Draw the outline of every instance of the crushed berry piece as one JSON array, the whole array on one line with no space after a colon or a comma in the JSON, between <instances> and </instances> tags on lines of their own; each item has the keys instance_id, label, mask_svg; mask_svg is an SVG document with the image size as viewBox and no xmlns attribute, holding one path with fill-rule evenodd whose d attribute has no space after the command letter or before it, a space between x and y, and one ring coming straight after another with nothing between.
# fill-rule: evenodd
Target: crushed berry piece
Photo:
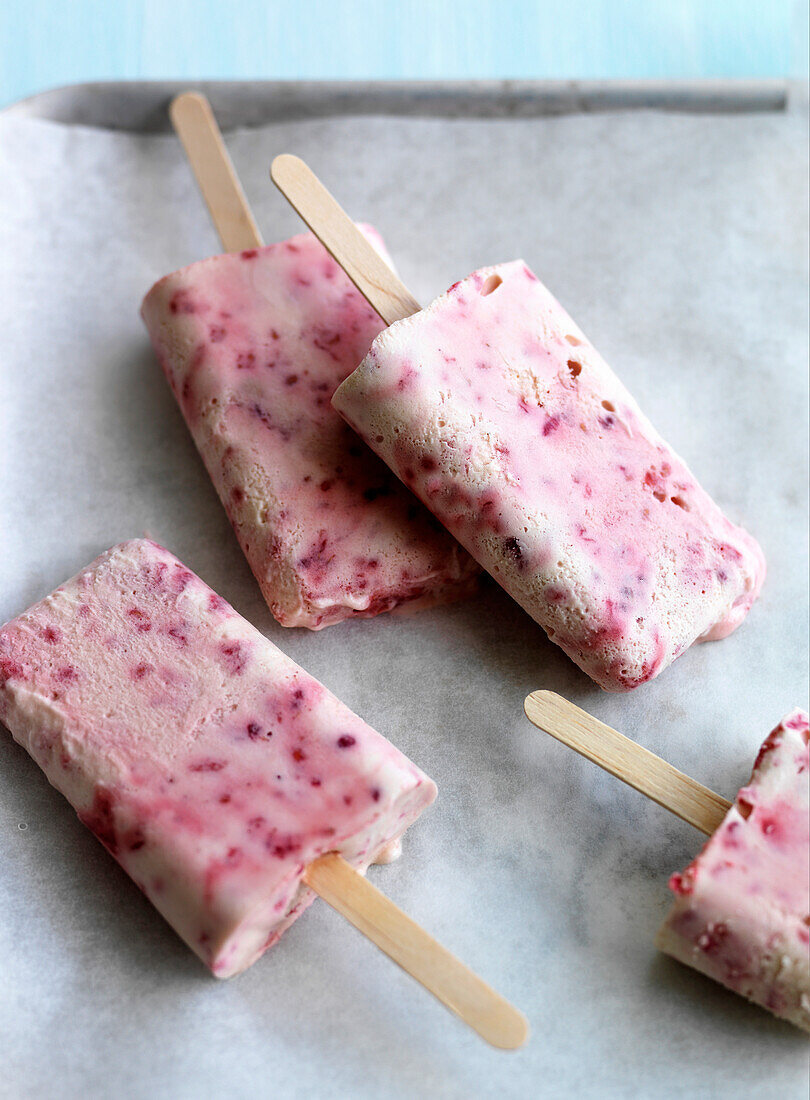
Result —
<instances>
[{"instance_id":1,"label":"crushed berry piece","mask_svg":"<svg viewBox=\"0 0 810 1100\"><path fill-rule=\"evenodd\" d=\"M192 314L196 312L196 307L191 298L189 291L185 289L178 289L169 302L169 309L172 314Z\"/></svg>"},{"instance_id":2,"label":"crushed berry piece","mask_svg":"<svg viewBox=\"0 0 810 1100\"><path fill-rule=\"evenodd\" d=\"M779 831L779 824L777 819L771 815L763 815L759 823L761 831L767 836L772 836Z\"/></svg>"},{"instance_id":3,"label":"crushed berry piece","mask_svg":"<svg viewBox=\"0 0 810 1100\"><path fill-rule=\"evenodd\" d=\"M82 822L95 833L111 854L115 855L118 849L118 842L113 812L114 801L109 791L99 787L96 791L91 810L77 814Z\"/></svg>"},{"instance_id":4,"label":"crushed berry piece","mask_svg":"<svg viewBox=\"0 0 810 1100\"><path fill-rule=\"evenodd\" d=\"M235 675L240 673L244 670L246 662L246 657L241 642L235 641L231 643L223 644L220 648L222 653L225 658L230 672Z\"/></svg>"},{"instance_id":5,"label":"crushed berry piece","mask_svg":"<svg viewBox=\"0 0 810 1100\"><path fill-rule=\"evenodd\" d=\"M152 626L151 621L145 613L139 609L135 608L130 608L127 613L136 629L141 632L146 632L150 631Z\"/></svg>"},{"instance_id":6,"label":"crushed berry piece","mask_svg":"<svg viewBox=\"0 0 810 1100\"><path fill-rule=\"evenodd\" d=\"M504 548L505 552L510 559L516 563L520 563L523 558L523 553L521 545L519 541L516 537L512 536L504 539Z\"/></svg>"},{"instance_id":7,"label":"crushed berry piece","mask_svg":"<svg viewBox=\"0 0 810 1100\"><path fill-rule=\"evenodd\" d=\"M683 872L674 874L670 877L669 882L670 889L675 893L684 896L692 894L694 887L694 883L695 869L694 865L690 865Z\"/></svg>"},{"instance_id":8,"label":"crushed berry piece","mask_svg":"<svg viewBox=\"0 0 810 1100\"><path fill-rule=\"evenodd\" d=\"M297 851L300 847L300 843L291 838L281 841L275 843L272 833L267 842L267 844L275 858L283 858Z\"/></svg>"},{"instance_id":9,"label":"crushed berry piece","mask_svg":"<svg viewBox=\"0 0 810 1100\"><path fill-rule=\"evenodd\" d=\"M709 924L704 932L699 935L696 942L698 947L707 954L715 954L722 946L729 933L727 925L722 922L717 922Z\"/></svg>"}]
</instances>

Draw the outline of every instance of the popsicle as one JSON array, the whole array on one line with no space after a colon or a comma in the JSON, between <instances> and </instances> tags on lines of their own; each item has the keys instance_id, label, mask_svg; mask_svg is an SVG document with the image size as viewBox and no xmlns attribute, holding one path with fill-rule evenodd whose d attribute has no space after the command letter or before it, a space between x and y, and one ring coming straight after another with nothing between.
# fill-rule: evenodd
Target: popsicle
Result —
<instances>
[{"instance_id":1,"label":"popsicle","mask_svg":"<svg viewBox=\"0 0 810 1100\"><path fill-rule=\"evenodd\" d=\"M537 691L525 699L525 712L533 723L710 835L708 843L686 870L669 879L675 900L655 943L663 951L810 1033L810 770L808 714L797 708L785 717L762 744L750 781L730 803L552 692Z\"/></svg>"},{"instance_id":2,"label":"popsicle","mask_svg":"<svg viewBox=\"0 0 810 1100\"><path fill-rule=\"evenodd\" d=\"M174 102L172 113L226 247L237 246L241 250L195 263L160 280L143 299L142 315L162 367L270 610L282 625L319 629L352 617L369 617L396 608L414 610L467 596L476 588L479 568L332 409L329 401L337 385L356 367L383 324L313 235L303 235L264 247L205 100L188 93ZM381 238L368 226L363 230L381 254L386 255Z\"/></svg>"},{"instance_id":3,"label":"popsicle","mask_svg":"<svg viewBox=\"0 0 810 1100\"><path fill-rule=\"evenodd\" d=\"M283 156L273 163L272 178L391 327L376 336L365 359L334 393L333 406L476 559L591 678L608 691L629 691L657 675L695 641L724 638L741 623L759 592L765 574L764 556L754 539L725 516L649 422L633 398L568 315L522 261L482 269L458 283L423 311L363 240L345 214L298 158Z\"/></svg>"},{"instance_id":4,"label":"popsicle","mask_svg":"<svg viewBox=\"0 0 810 1100\"><path fill-rule=\"evenodd\" d=\"M785 717L763 744L749 784L739 792L723 823L685 872L671 876L670 886L676 898L657 938L658 948L810 1032L810 761L808 757L808 713L796 710Z\"/></svg>"},{"instance_id":5,"label":"popsicle","mask_svg":"<svg viewBox=\"0 0 810 1100\"><path fill-rule=\"evenodd\" d=\"M274 944L319 892L482 1034L497 1045L520 1045L526 1021L355 872L394 855L400 836L435 798L436 786L417 766L274 646L166 549L140 538L113 547L65 584L0 630L0 717L78 814L193 951L221 979L240 973Z\"/></svg>"}]
</instances>

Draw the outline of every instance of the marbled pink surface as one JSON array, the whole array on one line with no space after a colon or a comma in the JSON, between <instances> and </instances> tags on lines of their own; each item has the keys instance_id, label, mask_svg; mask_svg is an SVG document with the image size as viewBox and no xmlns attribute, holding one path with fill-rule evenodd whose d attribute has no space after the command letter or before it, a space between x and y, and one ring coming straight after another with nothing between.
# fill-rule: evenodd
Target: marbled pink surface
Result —
<instances>
[{"instance_id":1,"label":"marbled pink surface","mask_svg":"<svg viewBox=\"0 0 810 1100\"><path fill-rule=\"evenodd\" d=\"M0 717L116 859L200 958L221 978L243 970L271 945L314 897L301 881L307 863L334 849L361 869L388 854L406 828L435 797L435 785L413 763L267 640L170 553L149 540L135 540L113 548L42 601L0 629Z\"/></svg>"},{"instance_id":2,"label":"marbled pink surface","mask_svg":"<svg viewBox=\"0 0 810 1100\"><path fill-rule=\"evenodd\" d=\"M569 316L522 261L476 271L419 313L391 326L375 339L364 361L335 392L333 405L460 542L588 674L607 690L627 691L653 678L695 641L723 637L739 626L759 592L765 573L764 557L753 538L726 518L676 454L657 433L626 389Z\"/></svg>"},{"instance_id":3,"label":"marbled pink surface","mask_svg":"<svg viewBox=\"0 0 810 1100\"><path fill-rule=\"evenodd\" d=\"M466 596L475 589L478 567L337 415L329 402L336 387L359 363L383 324L314 236L302 235L274 245L197 262L158 281L145 298L141 311L157 354L197 446L272 613L282 625L317 629L354 616L370 616L402 606L414 609ZM372 242L384 253L381 238L367 227Z\"/></svg>"}]
</instances>

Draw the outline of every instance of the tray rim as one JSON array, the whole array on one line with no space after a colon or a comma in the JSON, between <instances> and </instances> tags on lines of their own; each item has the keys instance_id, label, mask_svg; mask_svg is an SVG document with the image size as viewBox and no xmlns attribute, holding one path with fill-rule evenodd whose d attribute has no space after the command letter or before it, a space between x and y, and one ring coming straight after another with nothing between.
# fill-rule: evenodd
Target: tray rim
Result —
<instances>
[{"instance_id":1,"label":"tray rim","mask_svg":"<svg viewBox=\"0 0 810 1100\"><path fill-rule=\"evenodd\" d=\"M455 118L524 118L639 109L712 114L786 112L797 93L801 99L803 82L784 79L742 79L708 78L697 80L467 80L463 81L209 80L100 81L68 84L42 90L0 109L0 114L96 128L145 133L171 132L165 109L169 99L183 89L202 91L209 96L224 129L265 125L273 122L344 116L352 114Z\"/></svg>"}]
</instances>

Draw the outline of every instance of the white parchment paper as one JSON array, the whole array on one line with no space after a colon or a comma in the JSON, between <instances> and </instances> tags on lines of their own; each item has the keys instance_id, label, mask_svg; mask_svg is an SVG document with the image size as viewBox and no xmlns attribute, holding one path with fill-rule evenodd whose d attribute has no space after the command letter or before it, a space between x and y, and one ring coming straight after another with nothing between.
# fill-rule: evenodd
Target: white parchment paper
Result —
<instances>
[{"instance_id":1,"label":"white parchment paper","mask_svg":"<svg viewBox=\"0 0 810 1100\"><path fill-rule=\"evenodd\" d=\"M0 1095L12 1097L631 1097L805 1097L808 1083L807 1044L799 1032L654 951L652 938L668 903L667 876L697 853L701 835L531 727L522 714L523 695L540 686L558 690L729 797L747 777L760 741L787 709L807 703L807 332L806 105L795 100L788 112L715 116L636 111L520 120L353 117L283 123L229 134L228 145L268 242L299 231L300 224L267 179L270 158L283 150L303 155L352 212L381 229L407 286L424 302L476 266L523 256L568 308L723 508L760 538L770 565L763 596L742 628L724 642L694 648L654 682L623 698L602 694L494 584L470 602L404 619L387 616L312 633L280 629L266 609L150 349L137 313L141 297L157 277L219 248L177 140L0 116L0 621L14 616L115 542L146 532L166 545L258 627L420 764L439 784L440 798L409 833L401 862L371 871L372 880L528 1014L533 1033L527 1048L511 1056L490 1050L320 902L254 968L224 985L209 976L3 730L0 741Z\"/></svg>"}]
</instances>

